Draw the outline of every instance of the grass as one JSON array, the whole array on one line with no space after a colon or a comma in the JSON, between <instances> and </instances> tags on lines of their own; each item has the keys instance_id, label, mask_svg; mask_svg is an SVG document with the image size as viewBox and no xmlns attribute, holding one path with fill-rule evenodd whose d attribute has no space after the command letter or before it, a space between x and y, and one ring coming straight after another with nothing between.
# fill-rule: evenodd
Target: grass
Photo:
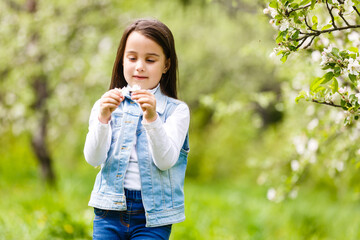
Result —
<instances>
[{"instance_id":1,"label":"grass","mask_svg":"<svg viewBox=\"0 0 360 240\"><path fill-rule=\"evenodd\" d=\"M184 239L208 240L213 239L254 239L285 239L298 240L302 239L351 240L360 239L360 206L355 202L344 198L336 200L332 192L322 188L318 189L308 186L301 189L297 198L279 203L269 202L266 198L266 187L258 186L250 177L245 175L241 179L233 180L225 179L214 182L200 182L194 179L187 179L185 188L186 200L186 221L173 226L171 240ZM1 197L0 212L0 239L91 239L93 214L92 209L87 204L97 171L80 159L73 161L69 159L62 161L57 160L56 169L58 180L56 188L49 188L39 179L36 162L25 147L21 148L17 145L8 144L5 148L0 149L1 160L0 169L0 193Z\"/></svg>"}]
</instances>

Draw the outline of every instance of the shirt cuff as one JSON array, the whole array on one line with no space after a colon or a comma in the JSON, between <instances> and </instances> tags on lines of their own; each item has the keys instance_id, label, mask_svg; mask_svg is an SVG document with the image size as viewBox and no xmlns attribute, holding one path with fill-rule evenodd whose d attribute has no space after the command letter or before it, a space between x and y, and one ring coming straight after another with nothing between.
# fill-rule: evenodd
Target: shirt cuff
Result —
<instances>
[{"instance_id":1,"label":"shirt cuff","mask_svg":"<svg viewBox=\"0 0 360 240\"><path fill-rule=\"evenodd\" d=\"M161 127L162 123L162 122L159 116L157 114L157 117L155 121L149 123L144 120L142 122L143 125L146 130L150 130Z\"/></svg>"},{"instance_id":2,"label":"shirt cuff","mask_svg":"<svg viewBox=\"0 0 360 240\"><path fill-rule=\"evenodd\" d=\"M98 129L102 131L108 130L110 126L111 118L108 123L102 123L97 117L96 119L96 124Z\"/></svg>"}]
</instances>

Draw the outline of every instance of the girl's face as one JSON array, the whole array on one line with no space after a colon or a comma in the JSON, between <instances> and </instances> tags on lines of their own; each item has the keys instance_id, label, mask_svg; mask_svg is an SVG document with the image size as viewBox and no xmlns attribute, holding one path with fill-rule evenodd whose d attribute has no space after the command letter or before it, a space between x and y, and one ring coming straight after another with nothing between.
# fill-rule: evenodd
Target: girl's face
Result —
<instances>
[{"instance_id":1,"label":"girl's face","mask_svg":"<svg viewBox=\"0 0 360 240\"><path fill-rule=\"evenodd\" d=\"M166 57L161 46L154 41L146 37L140 33L134 30L128 37L126 44L124 53L123 66L123 73L126 81L130 86L139 85L143 89L152 89L156 87L160 81L163 73L164 73L168 70L170 61L166 59Z\"/></svg>"}]
</instances>

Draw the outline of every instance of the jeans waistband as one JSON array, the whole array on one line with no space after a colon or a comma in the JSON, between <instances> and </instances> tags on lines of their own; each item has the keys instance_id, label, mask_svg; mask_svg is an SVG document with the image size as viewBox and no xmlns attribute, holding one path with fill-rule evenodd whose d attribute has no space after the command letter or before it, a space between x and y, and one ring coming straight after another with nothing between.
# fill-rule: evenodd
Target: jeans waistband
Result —
<instances>
[{"instance_id":1,"label":"jeans waistband","mask_svg":"<svg viewBox=\"0 0 360 240\"><path fill-rule=\"evenodd\" d=\"M132 190L124 189L125 191L125 195L127 199L137 200L141 200L142 199L141 195L141 191L136 190Z\"/></svg>"}]
</instances>

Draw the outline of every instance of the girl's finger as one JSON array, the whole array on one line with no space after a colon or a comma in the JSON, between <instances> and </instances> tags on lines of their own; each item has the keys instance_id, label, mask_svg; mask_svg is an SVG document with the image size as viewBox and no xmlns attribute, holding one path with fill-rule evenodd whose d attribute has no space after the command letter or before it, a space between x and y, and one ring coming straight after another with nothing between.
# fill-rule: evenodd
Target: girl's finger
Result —
<instances>
[{"instance_id":1,"label":"girl's finger","mask_svg":"<svg viewBox=\"0 0 360 240\"><path fill-rule=\"evenodd\" d=\"M104 105L106 103L110 104L114 104L118 105L122 102L117 99L109 98L105 98L101 101Z\"/></svg>"}]
</instances>

